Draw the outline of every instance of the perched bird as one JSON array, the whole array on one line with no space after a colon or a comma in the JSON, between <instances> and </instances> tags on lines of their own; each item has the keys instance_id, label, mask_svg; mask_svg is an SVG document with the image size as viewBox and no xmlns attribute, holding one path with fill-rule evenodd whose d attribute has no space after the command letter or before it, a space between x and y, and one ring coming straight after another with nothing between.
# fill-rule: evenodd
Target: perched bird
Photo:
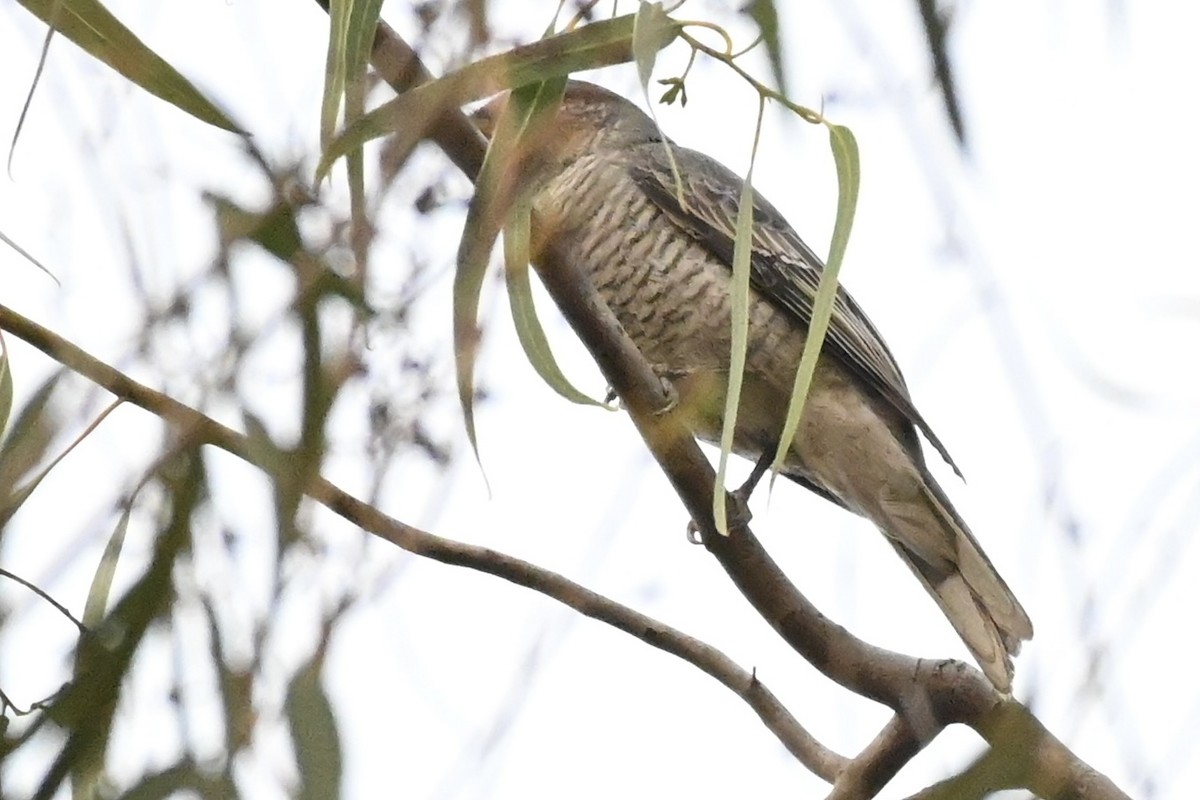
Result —
<instances>
[{"instance_id":1,"label":"perched bird","mask_svg":"<svg viewBox=\"0 0 1200 800\"><path fill-rule=\"evenodd\" d=\"M715 160L666 140L650 117L625 98L592 84L571 80L550 130L525 157L535 188L536 237L552 237L561 252L575 259L650 363L673 386L689 428L702 440L717 442L720 437L731 347L730 283L735 223L743 180ZM1012 676L1011 658L1033 633L1028 616L926 467L917 431L953 466L946 450L914 406L896 361L857 303L839 287L833 315L801 424L782 473L828 500L873 521L933 597L994 685L1009 692ZM755 193L748 351L734 450L755 461L776 448L805 341L823 263L770 203ZM501 95L476 115L487 134L506 101ZM677 183L666 148L672 151L681 185Z\"/></svg>"}]
</instances>

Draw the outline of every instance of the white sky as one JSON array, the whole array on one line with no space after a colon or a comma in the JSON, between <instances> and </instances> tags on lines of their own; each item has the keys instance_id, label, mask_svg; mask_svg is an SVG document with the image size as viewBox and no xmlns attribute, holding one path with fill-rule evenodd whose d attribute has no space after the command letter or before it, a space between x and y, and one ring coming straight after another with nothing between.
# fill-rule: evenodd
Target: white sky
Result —
<instances>
[{"instance_id":1,"label":"white sky","mask_svg":"<svg viewBox=\"0 0 1200 800\"><path fill-rule=\"evenodd\" d=\"M1193 798L1200 778L1200 692L1190 678L1200 569L1194 533L1200 514L1200 385L1194 365L1200 334L1200 266L1192 239L1198 207L1200 119L1194 103L1199 11L1169 3L961 3L951 41L972 149L957 154L923 60L924 42L909 3L783 3L792 95L853 128L861 148L864 184L843 280L889 340L922 410L968 475L968 487L938 474L1034 620L1036 636L1017 663L1016 692L1084 759L1142 797ZM382 577L377 599L347 618L331 649L328 687L344 718L348 797L749 796L816 796L824 785L804 773L733 695L682 663L500 580L428 563L370 541L371 572ZM484 544L551 568L713 644L759 675L824 742L847 754L867 744L888 714L828 684L784 647L733 590L711 557L685 542L685 513L623 416L564 404L526 366L498 298L480 372L495 401L480 408L478 424L491 498L468 452L453 402L432 416L463 457L443 476L410 459L393 476L384 510L442 535ZM0 228L51 266L63 289L0 250L0 300L186 401L198 398L195 371L222 343L203 322L220 299L201 295L195 323L154 347L176 363L166 376L129 362L142 322L130 284L131 248L153 295L163 297L211 264L213 232L199 190L260 197L233 141L127 86L58 41L15 154L12 180L0 181ZM111 10L233 113L277 162L315 153L325 17L301 2L162 3L113 1ZM802 589L826 612L872 642L919 655L968 657L951 628L869 525L784 482L755 498L755 531ZM5 537L0 565L45 584L77 612L111 522L94 484L139 468L157 444L144 413L122 408L48 481ZM827 249L835 196L832 165L822 132L773 113L760 152L755 182L819 253ZM657 112L669 135L745 171L754 98L720 69L701 67L689 81L689 107ZM61 680L70 627L2 585L0 602L20 602L21 614L0 633L0 688L28 702ZM438 351L447 398L451 396L448 273L462 214L452 205L420 224L418 248L442 274L421 302L415 336ZM34 69L42 31L13 5L0 26L0 118L11 132ZM271 529L265 484L218 456L218 506L246 540ZM949 731L905 770L886 796L903 796L962 765L977 746L970 732ZM237 564L208 563L211 580L239 587L229 613L247 615L267 601L254 582L270 555L248 545ZM292 368L284 343L268 348L250 386L257 403L285 421ZM127 752L115 766L128 775L172 754L170 715L149 711L152 685L139 706L148 752ZM267 263L244 268L250 318L269 319L286 300L285 273ZM278 643L277 681L314 637L319 590L288 605L295 644ZM567 372L597 395L604 383L547 303L545 320ZM413 218L383 219L375 269L405 268ZM286 769L285 738L264 737L242 775L265 786ZM19 399L48 367L10 337ZM530 15L494 16L499 29L525 41L539 34L553 3ZM335 454L326 474L360 492L362 462ZM336 554L356 553L363 535L322 516ZM365 428L360 410L346 407L337 430L347 443ZM593 76L635 97L631 66ZM326 589L347 576L336 558L313 573ZM670 50L656 75L674 75L686 53ZM390 3L384 15L406 32L405 4ZM149 544L133 537L128 581ZM1104 657L1094 682L1085 679L1097 647Z\"/></svg>"}]
</instances>

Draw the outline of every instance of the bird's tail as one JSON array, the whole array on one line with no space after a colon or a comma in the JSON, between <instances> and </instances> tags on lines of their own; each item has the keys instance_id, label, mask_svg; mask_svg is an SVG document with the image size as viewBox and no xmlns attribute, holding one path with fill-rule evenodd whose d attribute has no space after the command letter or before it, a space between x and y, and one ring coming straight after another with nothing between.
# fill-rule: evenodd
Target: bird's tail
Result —
<instances>
[{"instance_id":1,"label":"bird's tail","mask_svg":"<svg viewBox=\"0 0 1200 800\"><path fill-rule=\"evenodd\" d=\"M894 520L902 528L910 524L937 526L953 545L948 559L926 559L905 542L918 542L933 532L928 528L905 537L902 530L893 531L889 538L895 548L932 595L992 683L1001 691L1009 693L1013 673L1011 656L1018 654L1022 641L1030 639L1033 633L1031 621L1019 602L994 567L941 488L927 471L922 470L924 479L921 496L924 515L911 508Z\"/></svg>"}]
</instances>

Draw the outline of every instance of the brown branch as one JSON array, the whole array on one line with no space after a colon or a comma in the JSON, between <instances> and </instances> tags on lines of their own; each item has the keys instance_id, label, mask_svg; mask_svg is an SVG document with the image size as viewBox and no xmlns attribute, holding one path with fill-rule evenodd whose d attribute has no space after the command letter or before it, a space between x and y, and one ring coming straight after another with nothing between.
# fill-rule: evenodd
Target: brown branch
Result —
<instances>
[{"instance_id":1,"label":"brown branch","mask_svg":"<svg viewBox=\"0 0 1200 800\"><path fill-rule=\"evenodd\" d=\"M1021 784L1045 797L1128 798L1113 783L1084 763L1043 727L1024 706L999 694L979 671L959 661L924 661L867 644L826 618L798 591L761 546L746 524L732 525L728 538L717 533L712 516L713 469L676 413L659 413L670 404L661 382L577 265L550 240L539 251L536 265L543 284L614 389L702 535L705 544L751 604L788 644L829 678L856 693L890 706L902 719L890 723L854 763L854 771L843 787L860 786L867 798L947 725L962 722L977 731L995 750L1027 759L1034 768ZM372 59L398 93L432 77L411 47L382 22L377 29ZM485 150L484 140L459 111L448 111L426 134L473 180ZM1022 738L1013 738L1012 719L1018 721ZM728 508L738 507L729 497Z\"/></svg>"},{"instance_id":2,"label":"brown branch","mask_svg":"<svg viewBox=\"0 0 1200 800\"><path fill-rule=\"evenodd\" d=\"M922 743L900 714L892 718L871 743L838 774L827 800L847 800L873 797L922 749Z\"/></svg>"},{"instance_id":3,"label":"brown branch","mask_svg":"<svg viewBox=\"0 0 1200 800\"><path fill-rule=\"evenodd\" d=\"M356 498L319 476L307 485L305 494L359 527L411 553L437 561L486 573L544 594L589 617L597 619L696 666L741 697L797 760L825 780L832 780L848 760L822 745L795 719L764 684L717 649L674 628L590 590L558 574L503 553L441 537L396 520L371 505ZM40 325L0 304L0 329L9 332L118 397L159 417L187 440L213 445L273 475L280 469L280 461L251 439L182 403L140 383Z\"/></svg>"}]
</instances>

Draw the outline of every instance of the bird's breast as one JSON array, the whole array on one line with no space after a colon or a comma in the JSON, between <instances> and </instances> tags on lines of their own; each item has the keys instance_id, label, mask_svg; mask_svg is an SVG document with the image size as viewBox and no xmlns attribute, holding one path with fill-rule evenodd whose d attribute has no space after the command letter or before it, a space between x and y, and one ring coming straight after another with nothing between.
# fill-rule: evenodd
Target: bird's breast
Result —
<instances>
[{"instance_id":1,"label":"bird's breast","mask_svg":"<svg viewBox=\"0 0 1200 800\"><path fill-rule=\"evenodd\" d=\"M567 169L540 194L536 201L539 217L553 228L551 233L589 277L595 288L650 363L674 385L698 435L708 440L718 439L727 383L731 344L731 269L675 223L632 182L622 164L608 164L600 156L589 156ZM806 329L752 290L750 303L747 374L759 396L739 414L740 443L751 449L755 440L773 438L782 422L796 368L803 351Z\"/></svg>"}]
</instances>

